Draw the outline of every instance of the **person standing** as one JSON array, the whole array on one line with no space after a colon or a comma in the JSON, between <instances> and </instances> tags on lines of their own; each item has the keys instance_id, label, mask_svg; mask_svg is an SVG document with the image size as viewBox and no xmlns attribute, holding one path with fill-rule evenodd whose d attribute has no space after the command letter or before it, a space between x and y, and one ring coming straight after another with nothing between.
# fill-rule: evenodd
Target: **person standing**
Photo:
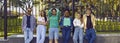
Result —
<instances>
[{"instance_id":1,"label":"person standing","mask_svg":"<svg viewBox=\"0 0 120 43\"><path fill-rule=\"evenodd\" d=\"M67 8L64 12L64 16L61 18L60 22L60 26L62 30L63 43L69 43L69 41L71 34L71 30L73 26L73 20L70 16L70 12Z\"/></svg>"},{"instance_id":2,"label":"person standing","mask_svg":"<svg viewBox=\"0 0 120 43\"><path fill-rule=\"evenodd\" d=\"M22 23L22 29L24 33L24 39L25 43L30 43L33 38L33 31L36 25L36 21L35 18L31 13L32 9L31 11L31 8L27 8L27 13L23 16Z\"/></svg>"},{"instance_id":3,"label":"person standing","mask_svg":"<svg viewBox=\"0 0 120 43\"><path fill-rule=\"evenodd\" d=\"M84 19L84 30L86 33L85 39L86 38L88 42L89 43L94 43L94 42L96 38L95 25L95 17L92 13L91 9L89 8L87 8L86 13L86 15L85 13L83 17Z\"/></svg>"},{"instance_id":4,"label":"person standing","mask_svg":"<svg viewBox=\"0 0 120 43\"><path fill-rule=\"evenodd\" d=\"M37 19L37 33L36 31L37 35L36 33L37 37L36 43L44 43L45 38L46 30L47 19L46 16L45 11L42 10L38 13L40 13Z\"/></svg>"},{"instance_id":5,"label":"person standing","mask_svg":"<svg viewBox=\"0 0 120 43\"><path fill-rule=\"evenodd\" d=\"M75 29L73 37L73 42L75 43L83 43L83 25L84 27L83 19L81 14L76 12L76 14L75 18L73 22ZM79 42L78 41L79 38Z\"/></svg>"},{"instance_id":6,"label":"person standing","mask_svg":"<svg viewBox=\"0 0 120 43\"><path fill-rule=\"evenodd\" d=\"M55 8L51 8L48 12L48 16L49 20L48 18L49 24L49 43L53 43L53 41L54 39L55 43L58 43L59 31L58 27L59 25L59 21L60 15L61 13L59 9Z\"/></svg>"}]
</instances>

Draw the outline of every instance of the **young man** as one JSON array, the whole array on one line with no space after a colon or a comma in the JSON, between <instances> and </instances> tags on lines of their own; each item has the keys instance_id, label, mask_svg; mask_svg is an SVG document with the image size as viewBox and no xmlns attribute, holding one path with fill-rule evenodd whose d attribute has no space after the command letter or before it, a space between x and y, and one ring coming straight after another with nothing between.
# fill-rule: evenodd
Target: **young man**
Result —
<instances>
[{"instance_id":1,"label":"young man","mask_svg":"<svg viewBox=\"0 0 120 43\"><path fill-rule=\"evenodd\" d=\"M89 7L86 11L86 15L85 13L83 17L84 21L84 29L86 30L84 30L86 33L86 38L88 42L89 43L94 43L96 37L95 28L95 16L90 12L92 12L90 8Z\"/></svg>"},{"instance_id":2,"label":"young man","mask_svg":"<svg viewBox=\"0 0 120 43\"><path fill-rule=\"evenodd\" d=\"M31 11L32 11L30 7L29 9L28 7L27 12L23 17L22 22L22 29L24 33L24 37L25 43L30 43L33 38L33 31L36 25L35 17L32 15L31 16Z\"/></svg>"},{"instance_id":3,"label":"young man","mask_svg":"<svg viewBox=\"0 0 120 43\"><path fill-rule=\"evenodd\" d=\"M48 11L48 16L49 20L48 18L49 23L48 21L49 25L49 43L53 43L53 39L55 42L56 43L58 43L59 30L58 28L59 24L60 12L60 10L56 8L53 8Z\"/></svg>"}]
</instances>

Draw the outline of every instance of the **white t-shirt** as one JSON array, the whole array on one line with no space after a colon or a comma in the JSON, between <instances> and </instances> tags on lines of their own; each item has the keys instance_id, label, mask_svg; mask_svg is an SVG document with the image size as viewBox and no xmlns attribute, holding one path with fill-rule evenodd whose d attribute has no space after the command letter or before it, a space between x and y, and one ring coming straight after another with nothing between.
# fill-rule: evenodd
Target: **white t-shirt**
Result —
<instances>
[{"instance_id":1,"label":"white t-shirt","mask_svg":"<svg viewBox=\"0 0 120 43\"><path fill-rule=\"evenodd\" d=\"M79 19L75 18L73 22L74 26L76 27L77 26L83 28L84 24L82 23L81 22Z\"/></svg>"},{"instance_id":2,"label":"white t-shirt","mask_svg":"<svg viewBox=\"0 0 120 43\"><path fill-rule=\"evenodd\" d=\"M38 21L43 22L45 22L45 18L43 17L38 17Z\"/></svg>"}]
</instances>

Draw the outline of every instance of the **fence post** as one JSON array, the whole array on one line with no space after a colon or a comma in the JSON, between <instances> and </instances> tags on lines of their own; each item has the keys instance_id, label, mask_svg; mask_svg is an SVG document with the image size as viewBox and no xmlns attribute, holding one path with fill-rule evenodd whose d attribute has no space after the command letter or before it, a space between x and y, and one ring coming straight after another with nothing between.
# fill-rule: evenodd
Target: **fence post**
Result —
<instances>
[{"instance_id":1,"label":"fence post","mask_svg":"<svg viewBox=\"0 0 120 43\"><path fill-rule=\"evenodd\" d=\"M75 9L75 0L72 0L72 16L74 19ZM74 34L74 28L73 26L72 34Z\"/></svg>"},{"instance_id":2,"label":"fence post","mask_svg":"<svg viewBox=\"0 0 120 43\"><path fill-rule=\"evenodd\" d=\"M75 5L75 0L72 0L72 16L74 19L75 8L74 9Z\"/></svg>"},{"instance_id":3,"label":"fence post","mask_svg":"<svg viewBox=\"0 0 120 43\"><path fill-rule=\"evenodd\" d=\"M7 40L7 0L4 0L4 39Z\"/></svg>"}]
</instances>

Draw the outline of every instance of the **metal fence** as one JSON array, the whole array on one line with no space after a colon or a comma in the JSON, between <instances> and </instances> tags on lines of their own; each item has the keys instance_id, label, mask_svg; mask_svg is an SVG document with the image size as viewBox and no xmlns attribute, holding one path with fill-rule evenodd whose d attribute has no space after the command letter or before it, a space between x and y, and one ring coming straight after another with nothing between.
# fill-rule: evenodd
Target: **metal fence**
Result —
<instances>
[{"instance_id":1,"label":"metal fence","mask_svg":"<svg viewBox=\"0 0 120 43\"><path fill-rule=\"evenodd\" d=\"M0 36L3 36L4 34L5 28L4 30L5 26L7 27L7 34L9 35L13 34L17 34L22 33L21 26L22 15L25 13L26 8L30 6L31 8L32 6L33 10L32 14L36 15L34 16L36 17L39 12L38 11L42 9L44 9L47 13L48 9L49 9L55 6L56 7L58 8L62 11L64 8L69 7L69 8L71 11L72 16L73 16L75 11L77 10L75 9L80 10L80 13L81 11L83 15L84 14L85 8L90 6L93 10L93 12L95 15L97 19L96 20L96 31L101 32L119 32L120 30L120 3L119 5L120 1L118 0L113 1L109 0L106 1L102 0L97 0L91 1L93 0L88 1L82 0L68 0L64 1L60 0L7 0L7 3L5 3L4 2L4 0L3 1L1 0L0 3L1 4L0 7L1 8L0 11ZM7 13L6 15L7 19L5 19L4 11L6 9L7 9ZM7 26L5 24L5 20L7 21ZM7 7L3 7L5 6L5 4L7 4ZM4 4L3 6L3 2ZM31 4L28 4L29 3Z\"/></svg>"}]
</instances>

